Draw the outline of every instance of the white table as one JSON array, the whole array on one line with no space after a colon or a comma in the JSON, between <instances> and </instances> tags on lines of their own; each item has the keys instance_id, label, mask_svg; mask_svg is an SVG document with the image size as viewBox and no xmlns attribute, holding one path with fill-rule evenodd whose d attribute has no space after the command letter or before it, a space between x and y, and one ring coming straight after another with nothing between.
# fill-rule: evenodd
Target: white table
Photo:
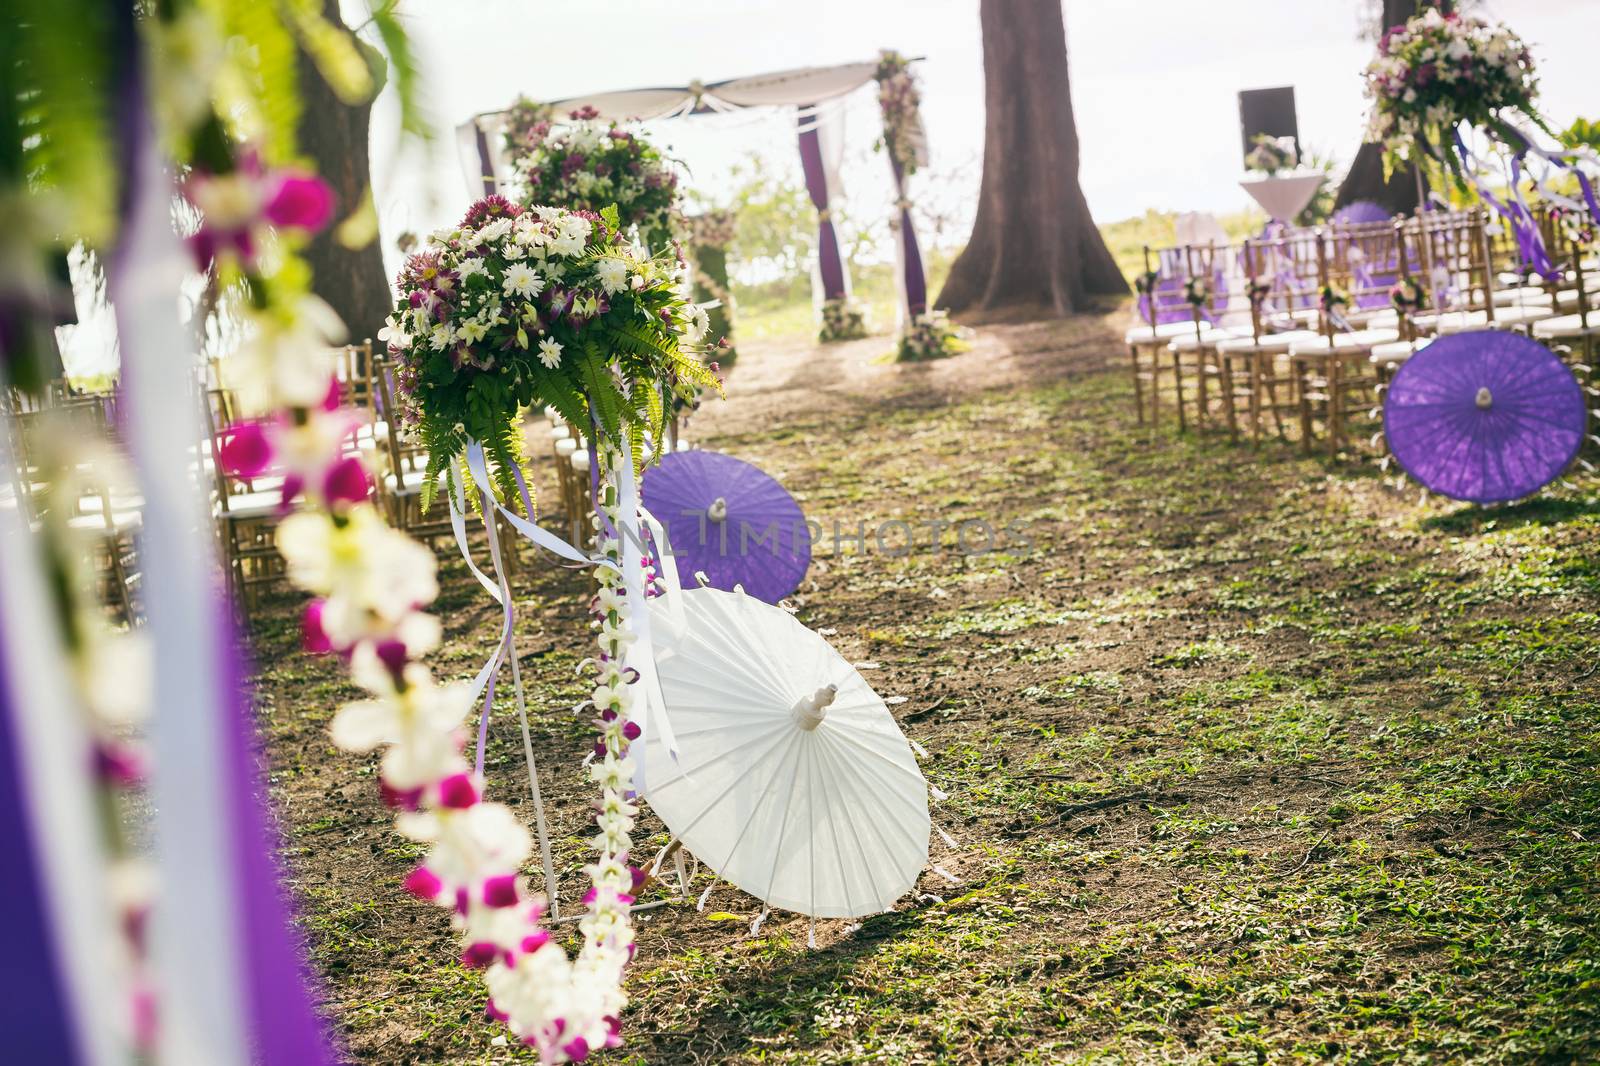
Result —
<instances>
[{"instance_id":1,"label":"white table","mask_svg":"<svg viewBox=\"0 0 1600 1066\"><path fill-rule=\"evenodd\" d=\"M1303 211L1327 177L1323 173L1311 171L1297 171L1285 175L1241 181L1240 186L1276 221L1289 223Z\"/></svg>"}]
</instances>

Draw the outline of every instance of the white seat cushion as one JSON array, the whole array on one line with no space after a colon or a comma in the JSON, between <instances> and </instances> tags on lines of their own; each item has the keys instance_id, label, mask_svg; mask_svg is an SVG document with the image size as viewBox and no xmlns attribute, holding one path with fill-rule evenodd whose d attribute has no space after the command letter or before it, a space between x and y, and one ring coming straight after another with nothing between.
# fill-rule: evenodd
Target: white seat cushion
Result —
<instances>
[{"instance_id":1,"label":"white seat cushion","mask_svg":"<svg viewBox=\"0 0 1600 1066\"><path fill-rule=\"evenodd\" d=\"M1533 336L1542 338L1600 336L1600 311L1591 311L1588 316L1588 326L1584 325L1582 318L1579 314L1571 314L1542 320L1533 324Z\"/></svg>"},{"instance_id":2,"label":"white seat cushion","mask_svg":"<svg viewBox=\"0 0 1600 1066\"><path fill-rule=\"evenodd\" d=\"M1443 313L1418 315L1413 318L1413 323L1418 330L1444 335L1488 328L1488 317L1486 311L1448 311Z\"/></svg>"},{"instance_id":3,"label":"white seat cushion","mask_svg":"<svg viewBox=\"0 0 1600 1066\"><path fill-rule=\"evenodd\" d=\"M1510 288L1493 291L1493 301L1497 308L1503 306L1549 305L1552 299L1549 293L1537 286L1517 286Z\"/></svg>"},{"instance_id":4,"label":"white seat cushion","mask_svg":"<svg viewBox=\"0 0 1600 1066\"><path fill-rule=\"evenodd\" d=\"M1307 340L1296 341L1291 344L1290 355L1296 357L1313 357L1333 355L1351 355L1368 351L1376 345L1398 340L1398 331L1390 329L1369 329L1336 334L1331 337L1317 335Z\"/></svg>"},{"instance_id":5,"label":"white seat cushion","mask_svg":"<svg viewBox=\"0 0 1600 1066\"><path fill-rule=\"evenodd\" d=\"M220 517L224 514L234 518L259 518L266 517L279 513L282 509L282 491L255 491L247 493L228 495L225 509L221 500L214 502L213 509L214 516Z\"/></svg>"},{"instance_id":6,"label":"white seat cushion","mask_svg":"<svg viewBox=\"0 0 1600 1066\"><path fill-rule=\"evenodd\" d=\"M1558 314L1548 305L1541 306L1537 305L1529 306L1518 306L1496 307L1493 325L1496 328L1516 328L1554 317Z\"/></svg>"},{"instance_id":7,"label":"white seat cushion","mask_svg":"<svg viewBox=\"0 0 1600 1066\"><path fill-rule=\"evenodd\" d=\"M1394 341L1372 346L1369 358L1373 364L1391 366L1400 364L1425 347L1431 342L1431 338L1420 338L1415 341Z\"/></svg>"},{"instance_id":8,"label":"white seat cushion","mask_svg":"<svg viewBox=\"0 0 1600 1066\"><path fill-rule=\"evenodd\" d=\"M97 510L70 518L68 524L72 530L102 535L114 533L120 534L134 532L142 528L142 511L122 511L112 512L109 524L103 511Z\"/></svg>"},{"instance_id":9,"label":"white seat cushion","mask_svg":"<svg viewBox=\"0 0 1600 1066\"><path fill-rule=\"evenodd\" d=\"M1317 339L1317 335L1311 331L1297 330L1281 333L1263 335L1258 339L1249 336L1221 341L1217 344L1217 351L1224 354L1287 354L1294 343Z\"/></svg>"},{"instance_id":10,"label":"white seat cushion","mask_svg":"<svg viewBox=\"0 0 1600 1066\"><path fill-rule=\"evenodd\" d=\"M1219 343L1249 335L1248 331L1242 332L1235 327L1217 329L1205 329L1198 335L1192 332L1175 338L1168 344L1168 350L1175 352L1188 352L1215 347Z\"/></svg>"},{"instance_id":11,"label":"white seat cushion","mask_svg":"<svg viewBox=\"0 0 1600 1066\"><path fill-rule=\"evenodd\" d=\"M1129 329L1125 335L1125 343L1130 345L1142 343L1146 344L1169 340L1185 333L1192 333L1196 326L1191 322L1171 322L1159 324L1153 328L1146 322Z\"/></svg>"},{"instance_id":12,"label":"white seat cushion","mask_svg":"<svg viewBox=\"0 0 1600 1066\"><path fill-rule=\"evenodd\" d=\"M398 480L393 472L384 475L384 484L386 491L393 495L411 495L419 493L428 480L425 469L407 469Z\"/></svg>"}]
</instances>

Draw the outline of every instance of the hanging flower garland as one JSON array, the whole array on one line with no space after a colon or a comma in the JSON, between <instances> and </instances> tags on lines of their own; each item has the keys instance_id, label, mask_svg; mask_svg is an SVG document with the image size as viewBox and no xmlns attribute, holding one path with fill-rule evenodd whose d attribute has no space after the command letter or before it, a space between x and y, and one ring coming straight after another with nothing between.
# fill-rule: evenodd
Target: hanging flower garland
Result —
<instances>
[{"instance_id":1,"label":"hanging flower garland","mask_svg":"<svg viewBox=\"0 0 1600 1066\"><path fill-rule=\"evenodd\" d=\"M731 211L714 210L688 217L687 221L690 243L691 276L696 302L718 304L709 310L707 338L715 338L719 363L730 364L737 359L737 350L733 342L735 314L734 300L729 277L728 258L736 233L735 217Z\"/></svg>"},{"instance_id":2,"label":"hanging flower garland","mask_svg":"<svg viewBox=\"0 0 1600 1066\"><path fill-rule=\"evenodd\" d=\"M647 247L658 252L670 246L678 225L678 174L671 160L659 149L620 123L601 121L592 106L573 111L566 120L558 121L549 106L522 98L508 112L504 144L514 184L524 205L550 205L573 211L597 212L606 205L616 205L622 229L636 226Z\"/></svg>"},{"instance_id":3,"label":"hanging flower garland","mask_svg":"<svg viewBox=\"0 0 1600 1066\"><path fill-rule=\"evenodd\" d=\"M875 76L879 87L878 96L885 130L877 146L886 150L905 178L914 174L922 162L924 137L920 114L920 93L910 69L910 61L898 52L887 50L881 52Z\"/></svg>"}]
</instances>

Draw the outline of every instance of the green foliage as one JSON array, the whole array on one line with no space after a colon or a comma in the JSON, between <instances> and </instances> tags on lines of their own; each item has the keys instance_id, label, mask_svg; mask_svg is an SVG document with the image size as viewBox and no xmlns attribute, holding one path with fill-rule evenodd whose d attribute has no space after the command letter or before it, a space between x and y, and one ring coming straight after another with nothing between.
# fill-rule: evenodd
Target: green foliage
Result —
<instances>
[{"instance_id":1,"label":"green foliage","mask_svg":"<svg viewBox=\"0 0 1600 1066\"><path fill-rule=\"evenodd\" d=\"M412 43L396 13L399 0L384 0L371 6L371 23L379 38L388 60L389 77L394 86L399 107L402 131L415 139L426 142L433 138L433 128L426 115L422 104L424 87Z\"/></svg>"},{"instance_id":2,"label":"green foliage","mask_svg":"<svg viewBox=\"0 0 1600 1066\"><path fill-rule=\"evenodd\" d=\"M198 0L200 8L212 14L227 44L228 61L217 80L217 112L228 124L235 139L257 144L267 163L282 164L294 161L301 108L298 86L298 62L295 38L285 25L276 5L255 0Z\"/></svg>"},{"instance_id":3,"label":"green foliage","mask_svg":"<svg viewBox=\"0 0 1600 1066\"><path fill-rule=\"evenodd\" d=\"M1564 130L1558 134L1559 143L1568 148L1586 147L1600 151L1600 122L1578 117Z\"/></svg>"}]
</instances>

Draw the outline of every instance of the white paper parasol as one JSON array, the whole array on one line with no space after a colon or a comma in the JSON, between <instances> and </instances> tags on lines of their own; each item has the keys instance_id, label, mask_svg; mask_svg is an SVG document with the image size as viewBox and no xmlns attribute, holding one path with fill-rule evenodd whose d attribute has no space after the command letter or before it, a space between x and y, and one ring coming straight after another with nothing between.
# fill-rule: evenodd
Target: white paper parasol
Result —
<instances>
[{"instance_id":1,"label":"white paper parasol","mask_svg":"<svg viewBox=\"0 0 1600 1066\"><path fill-rule=\"evenodd\" d=\"M651 629L660 686L679 752L675 762L655 729L642 738L647 800L677 838L716 874L773 907L824 918L858 917L886 911L913 886L928 860L930 822L927 787L910 747L881 698L829 643L783 610L741 593L702 588L673 591L651 602Z\"/></svg>"}]
</instances>

